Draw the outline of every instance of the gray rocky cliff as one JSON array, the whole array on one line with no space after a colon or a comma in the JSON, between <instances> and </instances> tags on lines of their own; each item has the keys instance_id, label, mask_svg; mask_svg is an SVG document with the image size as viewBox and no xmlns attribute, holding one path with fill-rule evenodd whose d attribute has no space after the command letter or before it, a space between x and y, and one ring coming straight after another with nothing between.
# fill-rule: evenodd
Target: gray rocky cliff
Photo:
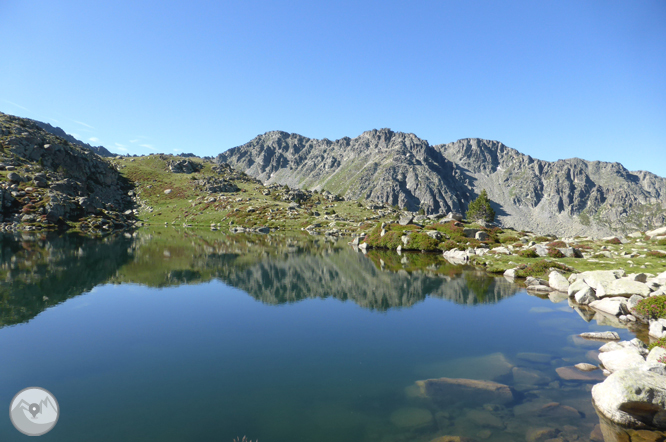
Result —
<instances>
[{"instance_id":1,"label":"gray rocky cliff","mask_svg":"<svg viewBox=\"0 0 666 442\"><path fill-rule=\"evenodd\" d=\"M629 172L621 164L582 160L576 158L551 162L534 159L496 141L477 139L463 139L452 143L433 146L413 134L395 133L388 129L368 131L353 139L346 137L335 141L311 139L297 134L275 131L261 135L247 143L218 155L217 162L226 162L267 184L275 183L312 190L326 190L347 198L373 201L414 211L424 209L427 214L455 212L464 213L468 205L483 188L487 190L502 225L542 233L603 236L637 230L643 230L666 223L666 180L648 172Z\"/></svg>"}]
</instances>

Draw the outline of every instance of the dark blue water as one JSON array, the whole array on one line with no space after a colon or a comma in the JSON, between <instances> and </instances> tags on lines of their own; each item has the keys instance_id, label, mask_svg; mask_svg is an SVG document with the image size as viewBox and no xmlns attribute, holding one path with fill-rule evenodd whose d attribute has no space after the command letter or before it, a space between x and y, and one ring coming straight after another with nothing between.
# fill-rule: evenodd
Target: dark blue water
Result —
<instances>
[{"instance_id":1,"label":"dark blue water","mask_svg":"<svg viewBox=\"0 0 666 442\"><path fill-rule=\"evenodd\" d=\"M61 416L55 428L41 438L46 441L230 441L239 436L262 441L429 441L443 435L464 435L480 440L525 440L527 432L540 427L552 427L563 440L588 440L599 420L591 404L589 389L594 382L561 379L554 369L582 362L594 362L594 351L600 345L572 338L580 332L609 329L585 321L564 302L557 304L529 295L503 281L483 278L489 296L477 296L466 290L468 280L478 282L478 274L466 271L450 277L430 275L440 283L429 282L421 298L383 309L363 307L353 299L341 300L340 287L328 287L321 280L318 295L308 294L308 276L317 276L305 263L316 263L321 271L338 278L352 290L368 290L375 279L377 290L388 290L380 278L392 275L392 291L384 297L396 299L396 285L426 277L378 270L370 259L342 247L320 259L308 254L275 256L238 266L205 282L157 288L135 283L102 284L45 309L32 318L0 329L0 404L9 402L20 389L36 385L50 390L60 402ZM443 406L416 394L415 381L441 377L493 380L514 387L515 401L503 405L477 404ZM256 274L269 287L276 286L271 275L282 275L285 281L305 281L284 294L301 300L269 304L258 292L250 293L228 285L231 279L239 286L243 275ZM0 440L22 440L26 437L14 430L7 416L0 418ZM331 263L355 262L349 275ZM133 265L131 260L121 263L118 273ZM32 293L40 286L34 283L22 289ZM280 272L267 271L270 265L279 264ZM487 303L469 301L478 298L494 300ZM256 288L255 280L243 284ZM12 285L4 285L5 297ZM625 330L623 337L634 338Z\"/></svg>"}]
</instances>

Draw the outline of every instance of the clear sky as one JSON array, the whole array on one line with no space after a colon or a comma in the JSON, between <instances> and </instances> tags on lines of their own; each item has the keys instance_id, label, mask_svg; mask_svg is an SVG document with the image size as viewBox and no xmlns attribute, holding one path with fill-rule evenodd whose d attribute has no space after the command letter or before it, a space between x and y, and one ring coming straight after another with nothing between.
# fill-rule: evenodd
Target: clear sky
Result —
<instances>
[{"instance_id":1,"label":"clear sky","mask_svg":"<svg viewBox=\"0 0 666 442\"><path fill-rule=\"evenodd\" d=\"M415 134L435 145L473 136L497 140L534 157L547 160L576 157L592 160L619 161L631 170L647 170L666 177L666 0L420 1L176 1L0 0L0 111L49 122L86 141L118 153L187 152L212 156L270 130L282 130L316 138L354 137L367 130L384 127Z\"/></svg>"}]
</instances>

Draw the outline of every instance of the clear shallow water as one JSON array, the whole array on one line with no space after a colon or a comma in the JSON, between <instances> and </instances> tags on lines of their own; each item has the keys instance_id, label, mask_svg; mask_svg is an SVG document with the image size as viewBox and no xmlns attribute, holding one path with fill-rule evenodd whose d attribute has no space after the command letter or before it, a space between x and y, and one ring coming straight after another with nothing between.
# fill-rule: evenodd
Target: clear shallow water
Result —
<instances>
[{"instance_id":1,"label":"clear shallow water","mask_svg":"<svg viewBox=\"0 0 666 442\"><path fill-rule=\"evenodd\" d=\"M29 241L22 244L4 239L3 322L0 332L0 402L8 404L14 394L27 386L41 386L56 395L62 411L58 425L43 440L66 441L230 441L239 435L263 441L427 441L442 435L464 435L479 440L524 440L528 432L541 427L554 428L563 440L588 440L599 420L590 402L590 382L562 380L554 369L594 360L593 351L601 344L574 338L580 332L609 329L585 321L564 302L556 304L527 294L501 280L489 278L470 270L452 269L438 261L421 263L422 272L395 271L386 255L365 257L347 248L326 243L277 245L244 238L226 242L190 234L185 240L160 237L110 240L105 245L87 240ZM443 377L493 380L513 387L514 401L500 405L456 400L445 403L420 396L415 381ZM0 418L0 440L22 440L7 418ZM400 265L408 269L424 256L415 255ZM634 338L632 333L621 331L623 339Z\"/></svg>"}]
</instances>

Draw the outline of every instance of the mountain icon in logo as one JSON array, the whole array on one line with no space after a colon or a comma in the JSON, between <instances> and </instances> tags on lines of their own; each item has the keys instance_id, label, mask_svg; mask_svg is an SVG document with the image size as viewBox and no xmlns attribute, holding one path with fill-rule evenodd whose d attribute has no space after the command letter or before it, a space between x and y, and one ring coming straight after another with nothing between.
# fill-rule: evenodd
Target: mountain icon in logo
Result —
<instances>
[{"instance_id":1,"label":"mountain icon in logo","mask_svg":"<svg viewBox=\"0 0 666 442\"><path fill-rule=\"evenodd\" d=\"M10 406L10 418L15 428L24 434L31 436L36 436L44 434L50 431L55 425L59 417L59 406L54 396L46 390L38 387L31 387L20 391L13 399Z\"/></svg>"}]
</instances>

